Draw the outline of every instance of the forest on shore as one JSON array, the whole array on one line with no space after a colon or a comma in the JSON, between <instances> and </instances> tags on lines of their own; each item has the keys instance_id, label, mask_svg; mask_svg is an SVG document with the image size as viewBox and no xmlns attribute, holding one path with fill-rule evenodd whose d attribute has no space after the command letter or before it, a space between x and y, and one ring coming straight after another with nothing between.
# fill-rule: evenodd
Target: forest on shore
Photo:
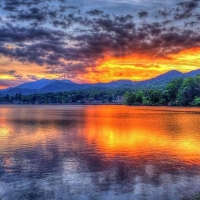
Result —
<instances>
[{"instance_id":1,"label":"forest on shore","mask_svg":"<svg viewBox=\"0 0 200 200\"><path fill-rule=\"evenodd\" d=\"M152 88L135 89L129 88L117 88L109 89L95 88L84 90L60 92L52 92L40 94L36 94L24 95L18 93L13 96L8 94L0 98L0 103L3 104L115 104L136 105L140 105L157 106L161 105L166 106L200 106L200 75L195 76L183 79L183 78L174 79L163 88L164 89Z\"/></svg>"},{"instance_id":2,"label":"forest on shore","mask_svg":"<svg viewBox=\"0 0 200 200\"><path fill-rule=\"evenodd\" d=\"M163 90L159 89L159 90L154 89L146 90L142 90L131 92L126 92L124 96L124 103L127 105L160 105L181 106L200 106L200 75L196 75L198 76L186 78L184 79L180 78L172 80Z\"/></svg>"}]
</instances>

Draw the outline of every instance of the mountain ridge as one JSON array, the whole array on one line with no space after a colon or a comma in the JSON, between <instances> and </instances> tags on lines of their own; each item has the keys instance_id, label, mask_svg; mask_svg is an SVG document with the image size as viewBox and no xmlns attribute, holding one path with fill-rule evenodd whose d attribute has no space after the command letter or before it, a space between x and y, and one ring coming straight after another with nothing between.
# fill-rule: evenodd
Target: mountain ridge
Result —
<instances>
[{"instance_id":1,"label":"mountain ridge","mask_svg":"<svg viewBox=\"0 0 200 200\"><path fill-rule=\"evenodd\" d=\"M113 81L106 83L96 83L92 84L88 83L81 84L75 83L70 80L60 80L52 79L54 80L45 79L41 79L36 81L30 82L25 83L12 88L8 88L4 90L0 90L0 96L8 94L11 95L15 95L16 93L27 94L39 93L56 92L60 92L76 90L82 90L92 88L121 88L119 87L128 88L132 87L139 88L162 88L172 80L178 78L183 78L192 77L198 74L200 74L200 69L196 69L198 70L194 70L187 73L183 73L177 70L172 70L153 78L142 81L121 80Z\"/></svg>"}]
</instances>

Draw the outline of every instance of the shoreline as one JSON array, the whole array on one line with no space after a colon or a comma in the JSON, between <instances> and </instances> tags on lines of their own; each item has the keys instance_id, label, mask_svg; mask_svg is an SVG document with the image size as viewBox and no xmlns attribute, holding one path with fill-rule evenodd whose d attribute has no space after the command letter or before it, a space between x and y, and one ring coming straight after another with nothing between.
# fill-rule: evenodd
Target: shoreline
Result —
<instances>
[{"instance_id":1,"label":"shoreline","mask_svg":"<svg viewBox=\"0 0 200 200\"><path fill-rule=\"evenodd\" d=\"M59 106L65 106L63 105L70 106L118 106L135 107L160 107L177 108L200 108L200 106L195 106L189 105L189 106L169 105L128 105L120 103L90 103L81 104L79 103L72 103L60 104L56 103L44 104L13 104L9 103L11 104L6 104L0 103L0 106L12 105L15 106L49 106L47 105L52 106L50 105Z\"/></svg>"}]
</instances>

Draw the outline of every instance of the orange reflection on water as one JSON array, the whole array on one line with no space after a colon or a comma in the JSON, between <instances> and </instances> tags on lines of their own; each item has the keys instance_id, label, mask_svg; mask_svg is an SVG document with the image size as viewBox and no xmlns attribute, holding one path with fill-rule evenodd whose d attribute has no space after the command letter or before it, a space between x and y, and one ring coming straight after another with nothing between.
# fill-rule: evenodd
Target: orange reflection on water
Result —
<instances>
[{"instance_id":1,"label":"orange reflection on water","mask_svg":"<svg viewBox=\"0 0 200 200\"><path fill-rule=\"evenodd\" d=\"M120 156L143 157L147 155L155 155L177 158L180 160L192 163L196 162L200 155L200 144L199 123L200 115L182 110L181 109L172 111L159 111L159 107L154 110L146 110L141 108L127 107L121 110L112 108L99 107L94 110L88 110L87 116L91 116L86 121L86 126L84 134L89 144L96 144L98 150L109 157Z\"/></svg>"},{"instance_id":2,"label":"orange reflection on water","mask_svg":"<svg viewBox=\"0 0 200 200\"><path fill-rule=\"evenodd\" d=\"M9 152L24 148L32 148L38 145L39 144L43 144L45 148L45 144L50 140L56 140L57 136L57 131L56 126L49 125L48 123L43 123L41 120L42 117L46 117L44 115L42 116L40 112L37 117L34 113L30 112L32 111L25 108L24 109L18 108L12 107L14 108L2 108L1 111L2 116L8 116L6 117L0 117L0 152Z\"/></svg>"},{"instance_id":3,"label":"orange reflection on water","mask_svg":"<svg viewBox=\"0 0 200 200\"><path fill-rule=\"evenodd\" d=\"M1 137L0 138L5 137L9 134L9 130L6 128L0 127L0 135Z\"/></svg>"},{"instance_id":4,"label":"orange reflection on water","mask_svg":"<svg viewBox=\"0 0 200 200\"><path fill-rule=\"evenodd\" d=\"M31 133L29 128L23 127L23 129L19 131L13 130L13 128L9 126L11 125L5 125L10 128L5 128L1 129L0 127L0 140L1 144L0 147L0 151L11 151L23 148L32 148L37 145L40 144L45 144L49 140L57 139L56 138L57 136L56 131L48 132L44 131L44 129L42 128L38 128L37 131L32 132L34 133ZM3 136L1 135L4 134Z\"/></svg>"},{"instance_id":5,"label":"orange reflection on water","mask_svg":"<svg viewBox=\"0 0 200 200\"><path fill-rule=\"evenodd\" d=\"M148 157L162 158L167 157L193 164L200 160L200 123L200 109L196 108L175 108L159 107L155 108L151 107L137 107L115 106L100 106L64 107L20 107L2 109L0 115L0 153L14 151L23 148L34 148L40 144L44 150L49 144L58 146L59 151L67 151L71 149L77 150L87 148L92 146L98 151L107 157L136 157L140 159ZM85 138L86 142L88 147L85 146Z\"/></svg>"},{"instance_id":6,"label":"orange reflection on water","mask_svg":"<svg viewBox=\"0 0 200 200\"><path fill-rule=\"evenodd\" d=\"M76 120L76 117L74 117L74 110L72 109L78 110L78 113L84 113L77 108L63 106L22 106L5 106L1 108L0 117L0 153L11 153L21 149L25 150L30 149L40 149L40 151L48 151L49 146L54 146L60 151L66 151L70 148L77 149L81 148L81 143L77 143L79 135L77 134L81 131L80 127L84 120ZM71 110L73 110L72 115L66 116L62 112L67 113Z\"/></svg>"}]
</instances>

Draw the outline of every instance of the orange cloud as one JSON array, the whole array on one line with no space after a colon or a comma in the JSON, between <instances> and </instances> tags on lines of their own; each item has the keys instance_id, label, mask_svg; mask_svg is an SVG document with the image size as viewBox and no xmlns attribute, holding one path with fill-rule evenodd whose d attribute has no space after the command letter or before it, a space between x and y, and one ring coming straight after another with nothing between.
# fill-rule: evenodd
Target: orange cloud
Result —
<instances>
[{"instance_id":1,"label":"orange cloud","mask_svg":"<svg viewBox=\"0 0 200 200\"><path fill-rule=\"evenodd\" d=\"M150 79L168 71L176 69L182 72L186 72L200 68L200 48L193 48L186 50L179 52L181 53L167 55L169 57L154 57L150 55L145 55L135 54L131 56L124 57L118 58L113 58L109 57L104 60L99 66L93 67L88 70L86 74L82 74L78 75L74 81L85 82L93 82L91 83L100 82L108 82L114 80L125 79L129 79L135 81Z\"/></svg>"},{"instance_id":2,"label":"orange cloud","mask_svg":"<svg viewBox=\"0 0 200 200\"><path fill-rule=\"evenodd\" d=\"M200 68L200 48L189 48L191 49L184 50L176 54L171 54L166 57L155 57L150 54L145 54L143 55L139 54L135 54L128 56L117 58L112 57L108 56L96 66L90 66L84 70L78 69L72 72L68 71L65 75L65 72L51 73L47 70L45 66L39 66L35 64L26 65L17 61L10 61L6 58L2 56L0 63L1 69L0 76L0 80L13 80L16 84L14 82L13 84L17 85L17 80L10 75L2 73L3 71L10 70L14 70L23 77L26 81L30 81L30 75L33 75L39 78L58 79L64 77L78 83L83 83L87 82L91 83L102 82L107 82L115 80L125 79L129 79L135 81L150 79L168 71L176 69L182 72L186 72ZM5 86L0 85L0 88L4 88Z\"/></svg>"},{"instance_id":3,"label":"orange cloud","mask_svg":"<svg viewBox=\"0 0 200 200\"><path fill-rule=\"evenodd\" d=\"M7 58L2 56L0 60L0 89L3 89L11 86L15 86L28 81L33 81L30 76L34 76L38 78L39 79L44 78L51 79L55 79L59 77L61 75L55 74L48 74L45 66L40 66L36 64L30 64L22 63L18 61L14 60L10 60ZM22 77L18 78L8 73L10 71L15 71L16 73L17 74L21 76ZM4 83L6 84L2 84L2 80Z\"/></svg>"}]
</instances>

